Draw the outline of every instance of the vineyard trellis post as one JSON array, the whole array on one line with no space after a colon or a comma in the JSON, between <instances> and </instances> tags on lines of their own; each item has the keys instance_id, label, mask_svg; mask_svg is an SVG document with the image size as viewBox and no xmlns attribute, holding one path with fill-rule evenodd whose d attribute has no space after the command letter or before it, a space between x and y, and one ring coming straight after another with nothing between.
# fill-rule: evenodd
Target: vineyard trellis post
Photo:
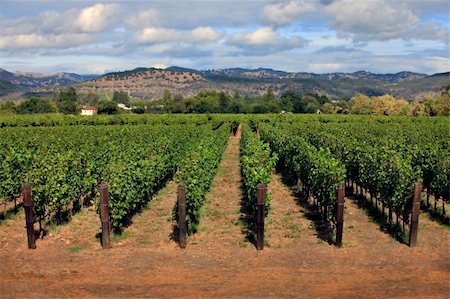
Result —
<instances>
[{"instance_id":1,"label":"vineyard trellis post","mask_svg":"<svg viewBox=\"0 0 450 299\"><path fill-rule=\"evenodd\" d=\"M185 248L186 246L186 238L187 234L186 223L186 187L183 183L178 186L177 194L178 198L178 217L179 239L179 244L180 248Z\"/></svg>"},{"instance_id":2,"label":"vineyard trellis post","mask_svg":"<svg viewBox=\"0 0 450 299\"><path fill-rule=\"evenodd\" d=\"M26 223L26 227L28 244L28 248L31 249L36 249L35 238L34 226L33 211L33 205L31 195L31 185L27 183L22 186L23 196L23 201L25 213Z\"/></svg>"},{"instance_id":3,"label":"vineyard trellis post","mask_svg":"<svg viewBox=\"0 0 450 299\"><path fill-rule=\"evenodd\" d=\"M103 183L99 185L100 193L100 213L101 219L102 237L101 242L102 240L102 245L103 249L107 249L111 248L110 239L110 222L109 218L108 197L108 188L107 184Z\"/></svg>"},{"instance_id":4,"label":"vineyard trellis post","mask_svg":"<svg viewBox=\"0 0 450 299\"><path fill-rule=\"evenodd\" d=\"M342 244L343 231L344 213L344 184L340 184L338 188L337 195L337 213L336 218L337 222L336 227L336 246L341 248Z\"/></svg>"},{"instance_id":5,"label":"vineyard trellis post","mask_svg":"<svg viewBox=\"0 0 450 299\"><path fill-rule=\"evenodd\" d=\"M264 247L264 226L265 206L266 184L259 183L257 186L257 200L256 223L256 246L257 250L262 250Z\"/></svg>"},{"instance_id":6,"label":"vineyard trellis post","mask_svg":"<svg viewBox=\"0 0 450 299\"><path fill-rule=\"evenodd\" d=\"M422 187L420 183L416 182L414 188L414 193L412 210L411 215L410 229L409 242L409 246L411 247L415 247L417 243L418 225L420 210L420 205L421 193Z\"/></svg>"}]
</instances>

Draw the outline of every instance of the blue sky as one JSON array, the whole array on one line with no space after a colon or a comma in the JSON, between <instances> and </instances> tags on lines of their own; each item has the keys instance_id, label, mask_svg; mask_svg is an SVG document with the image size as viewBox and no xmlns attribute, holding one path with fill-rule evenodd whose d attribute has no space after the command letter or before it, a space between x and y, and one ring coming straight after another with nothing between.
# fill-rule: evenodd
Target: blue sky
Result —
<instances>
[{"instance_id":1,"label":"blue sky","mask_svg":"<svg viewBox=\"0 0 450 299\"><path fill-rule=\"evenodd\" d=\"M138 67L166 67L174 65L198 69L211 69L235 67L252 68L264 67L287 71L324 73L329 72L349 72L364 70L379 73L392 73L406 70L430 74L440 72L450 71L449 28L450 5L448 0L319 0L315 1L305 0L270 1L258 0L222 1L11 1L0 0L0 67L12 71L28 71L48 73L63 71L82 73L101 73Z\"/></svg>"}]
</instances>

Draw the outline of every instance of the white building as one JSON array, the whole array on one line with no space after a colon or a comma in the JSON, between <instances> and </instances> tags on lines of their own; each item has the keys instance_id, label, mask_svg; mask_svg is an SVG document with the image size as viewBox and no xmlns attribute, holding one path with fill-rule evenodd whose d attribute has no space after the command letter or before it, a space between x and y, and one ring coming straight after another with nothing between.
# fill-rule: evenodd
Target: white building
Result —
<instances>
[{"instance_id":1,"label":"white building","mask_svg":"<svg viewBox=\"0 0 450 299\"><path fill-rule=\"evenodd\" d=\"M92 116L96 114L97 114L98 110L96 107L87 106L83 106L85 107L82 107L81 111L81 115Z\"/></svg>"},{"instance_id":2,"label":"white building","mask_svg":"<svg viewBox=\"0 0 450 299\"><path fill-rule=\"evenodd\" d=\"M116 105L118 106L117 107L125 110L129 110L129 111L133 109L131 108L126 106L125 104L120 103Z\"/></svg>"}]
</instances>

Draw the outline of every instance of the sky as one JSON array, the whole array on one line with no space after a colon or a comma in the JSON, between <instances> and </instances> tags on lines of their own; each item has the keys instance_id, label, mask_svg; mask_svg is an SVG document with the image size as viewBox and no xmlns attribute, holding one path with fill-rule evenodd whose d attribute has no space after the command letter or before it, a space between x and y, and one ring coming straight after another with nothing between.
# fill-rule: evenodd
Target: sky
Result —
<instances>
[{"instance_id":1,"label":"sky","mask_svg":"<svg viewBox=\"0 0 450 299\"><path fill-rule=\"evenodd\" d=\"M292 72L310 72L314 73L368 71L378 73L392 73L408 71L430 74L450 71L450 2L446 0L298 0L275 1L255 0L227 1L62 1L10 1L0 0L0 68L12 71L25 71L46 73L65 72L74 72L82 74L102 74L107 72L133 69L137 67L160 67L179 66L201 70L237 67L246 68L269 68Z\"/></svg>"}]
</instances>

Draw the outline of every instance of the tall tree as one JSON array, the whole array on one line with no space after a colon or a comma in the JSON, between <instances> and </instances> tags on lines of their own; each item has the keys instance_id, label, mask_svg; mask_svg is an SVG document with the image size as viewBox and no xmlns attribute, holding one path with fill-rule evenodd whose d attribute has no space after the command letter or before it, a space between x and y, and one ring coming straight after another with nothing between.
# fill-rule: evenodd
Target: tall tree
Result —
<instances>
[{"instance_id":1,"label":"tall tree","mask_svg":"<svg viewBox=\"0 0 450 299\"><path fill-rule=\"evenodd\" d=\"M349 108L351 114L363 114L367 115L372 113L371 99L365 95L361 94L357 94L351 98L349 102L350 108L350 110Z\"/></svg>"}]
</instances>

